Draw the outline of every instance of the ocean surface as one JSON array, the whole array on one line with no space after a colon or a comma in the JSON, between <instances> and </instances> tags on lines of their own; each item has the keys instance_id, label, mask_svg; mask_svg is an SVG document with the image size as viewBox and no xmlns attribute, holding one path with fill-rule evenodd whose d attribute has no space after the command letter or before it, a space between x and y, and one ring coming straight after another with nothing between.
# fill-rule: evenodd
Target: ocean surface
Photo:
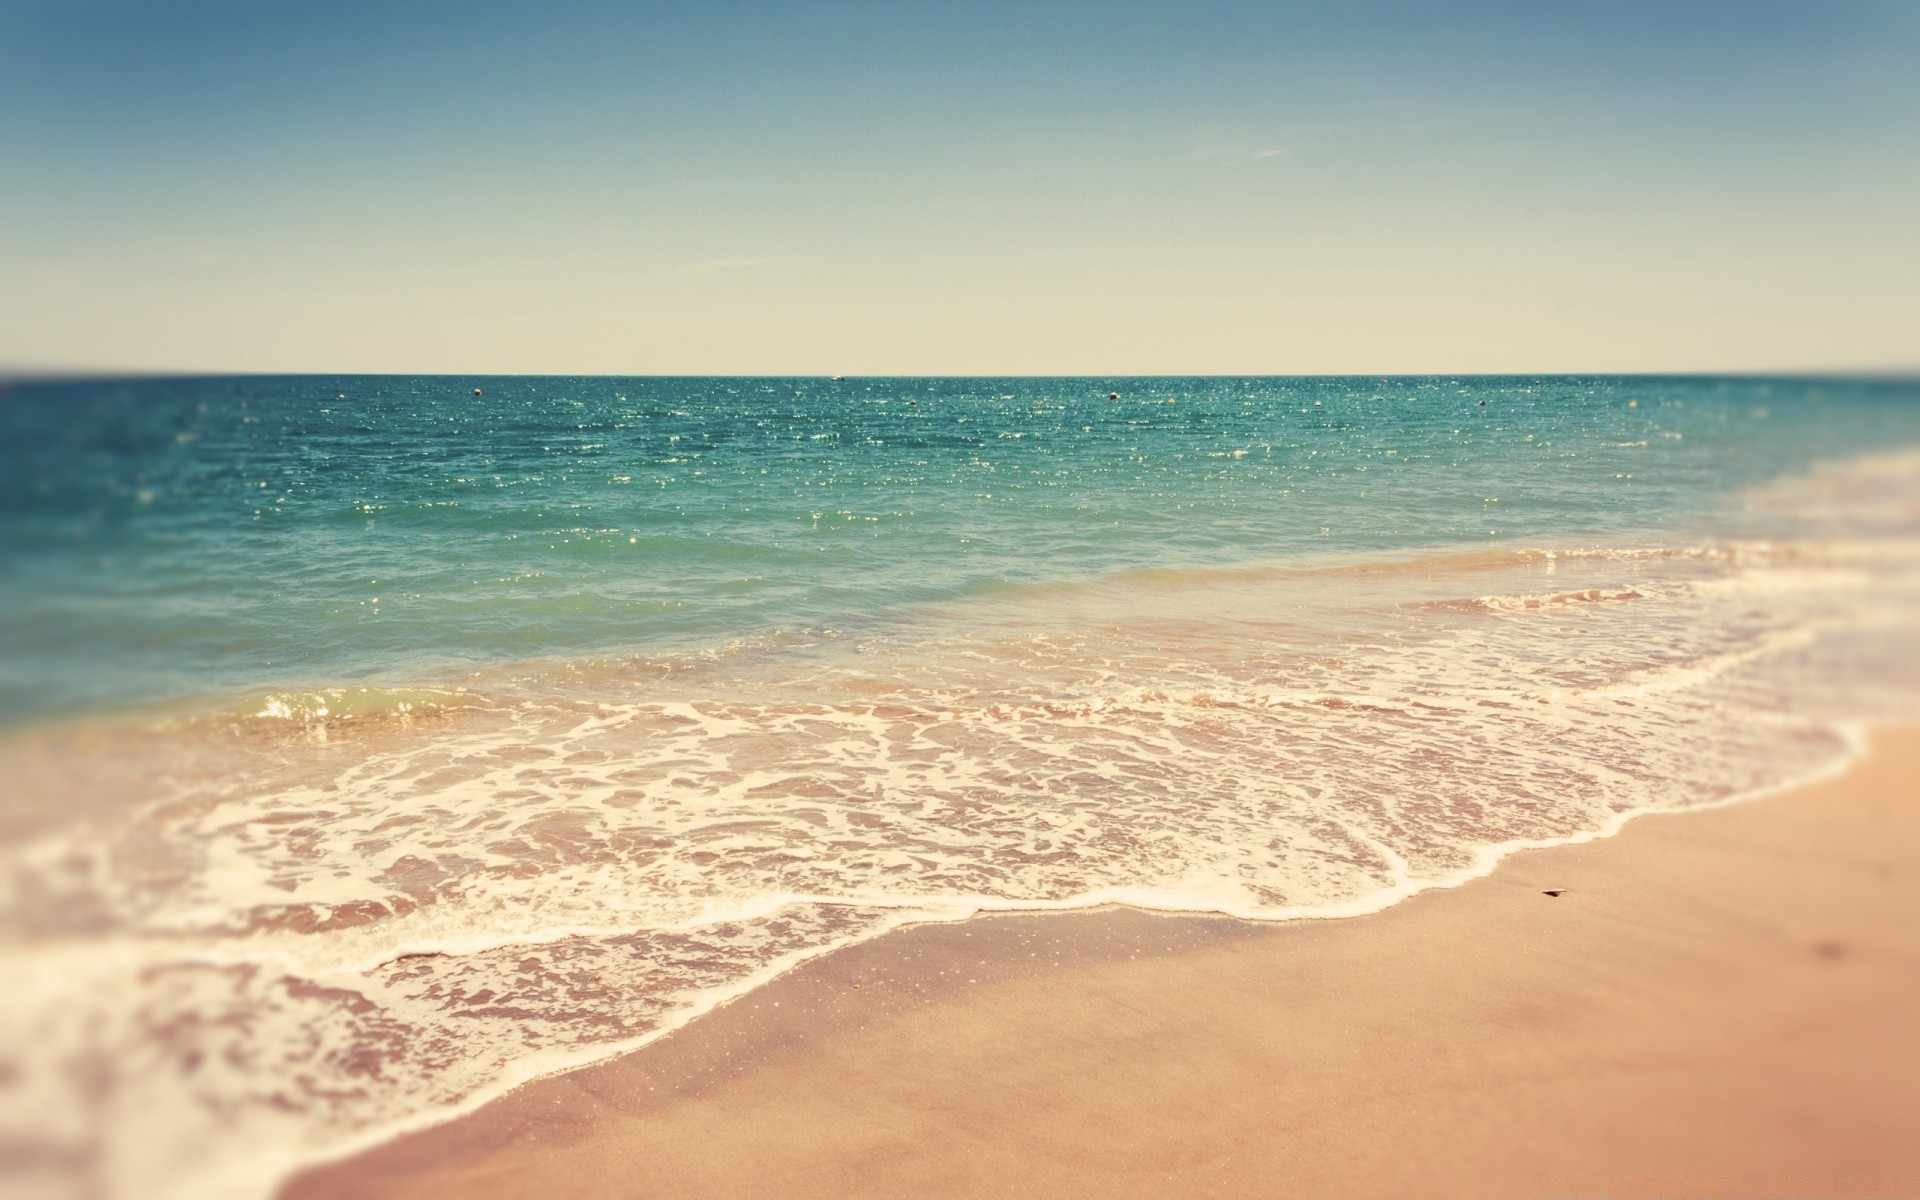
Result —
<instances>
[{"instance_id":1,"label":"ocean surface","mask_svg":"<svg viewBox=\"0 0 1920 1200\"><path fill-rule=\"evenodd\" d=\"M466 1109L531 1076L638 1046L809 957L913 921L1115 902L1276 920L1363 912L1482 873L1511 848L1606 834L1635 813L1727 802L1835 768L1858 750L1863 724L1920 714L1920 384L1850 380L1654 378L729 379L278 377L17 384L0 390L0 1104L0 1185L24 1197L263 1197L294 1167Z\"/></svg>"}]
</instances>

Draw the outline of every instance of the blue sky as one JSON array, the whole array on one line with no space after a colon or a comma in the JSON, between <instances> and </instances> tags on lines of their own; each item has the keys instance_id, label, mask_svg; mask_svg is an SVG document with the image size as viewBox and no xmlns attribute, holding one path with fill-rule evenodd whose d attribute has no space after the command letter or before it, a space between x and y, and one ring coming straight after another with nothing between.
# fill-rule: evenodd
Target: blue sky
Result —
<instances>
[{"instance_id":1,"label":"blue sky","mask_svg":"<svg viewBox=\"0 0 1920 1200\"><path fill-rule=\"evenodd\" d=\"M1905 4L714 4L0 3L0 366L331 371L1033 373L1912 368L1920 319L1920 6Z\"/></svg>"}]
</instances>

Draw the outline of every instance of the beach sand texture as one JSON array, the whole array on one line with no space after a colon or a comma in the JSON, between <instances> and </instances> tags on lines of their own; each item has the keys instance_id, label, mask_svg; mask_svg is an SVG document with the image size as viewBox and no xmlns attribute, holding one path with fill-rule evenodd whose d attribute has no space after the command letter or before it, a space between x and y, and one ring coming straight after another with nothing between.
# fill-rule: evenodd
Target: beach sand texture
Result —
<instances>
[{"instance_id":1,"label":"beach sand texture","mask_svg":"<svg viewBox=\"0 0 1920 1200\"><path fill-rule=\"evenodd\" d=\"M907 929L813 962L638 1053L525 1086L472 1115L294 1178L284 1200L360 1197L506 1197L1920 1195L1920 727L1880 733L1872 757L1839 778L1747 804L1636 820L1614 839L1516 854L1485 880L1415 897L1376 916L1272 925L1121 910L991 918Z\"/></svg>"}]
</instances>

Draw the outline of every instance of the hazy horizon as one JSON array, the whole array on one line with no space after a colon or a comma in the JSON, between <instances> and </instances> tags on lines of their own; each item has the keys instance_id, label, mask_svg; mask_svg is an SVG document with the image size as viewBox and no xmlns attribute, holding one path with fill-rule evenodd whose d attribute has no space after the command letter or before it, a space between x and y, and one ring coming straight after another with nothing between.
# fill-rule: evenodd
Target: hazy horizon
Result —
<instances>
[{"instance_id":1,"label":"hazy horizon","mask_svg":"<svg viewBox=\"0 0 1920 1200\"><path fill-rule=\"evenodd\" d=\"M16 167L0 199L0 374L1131 375L1524 374L1911 374L1919 364L1920 85L1908 67L1920 45L1920 16L1900 4L1619 4L1548 13L1510 4L1373 4L1329 14L1297 6L1016 5L734 4L690 14L647 5L185 5L168 14L17 0L0 4L0 149Z\"/></svg>"},{"instance_id":2,"label":"hazy horizon","mask_svg":"<svg viewBox=\"0 0 1920 1200\"><path fill-rule=\"evenodd\" d=\"M272 378L314 379L389 378L446 379L468 381L495 379L721 380L800 380L827 379L851 381L1020 379L1025 380L1151 381L1172 380L1330 380L1374 378L1400 380L1461 379L1504 380L1528 379L1703 380L1806 382L1834 381L1903 384L1920 381L1920 367L1755 370L1751 371L1682 370L1656 371L1555 370L1551 371L1380 371L1293 372L1170 371L1149 373L1053 372L1014 373L996 372L835 373L825 376L815 372L640 372L514 371L492 372L428 371L393 372L149 369L134 367L90 368L0 368L0 386L127 381Z\"/></svg>"}]
</instances>

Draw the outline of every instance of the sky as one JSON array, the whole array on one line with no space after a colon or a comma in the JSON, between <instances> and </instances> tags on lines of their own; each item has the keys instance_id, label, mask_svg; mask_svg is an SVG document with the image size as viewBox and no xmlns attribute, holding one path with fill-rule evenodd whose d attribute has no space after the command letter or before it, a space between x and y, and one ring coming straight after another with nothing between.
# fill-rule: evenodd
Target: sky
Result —
<instances>
[{"instance_id":1,"label":"sky","mask_svg":"<svg viewBox=\"0 0 1920 1200\"><path fill-rule=\"evenodd\" d=\"M1905 2L1417 3L605 3L0 0L0 370L702 374L1077 374L1913 370L1920 362L1920 5Z\"/></svg>"}]
</instances>

